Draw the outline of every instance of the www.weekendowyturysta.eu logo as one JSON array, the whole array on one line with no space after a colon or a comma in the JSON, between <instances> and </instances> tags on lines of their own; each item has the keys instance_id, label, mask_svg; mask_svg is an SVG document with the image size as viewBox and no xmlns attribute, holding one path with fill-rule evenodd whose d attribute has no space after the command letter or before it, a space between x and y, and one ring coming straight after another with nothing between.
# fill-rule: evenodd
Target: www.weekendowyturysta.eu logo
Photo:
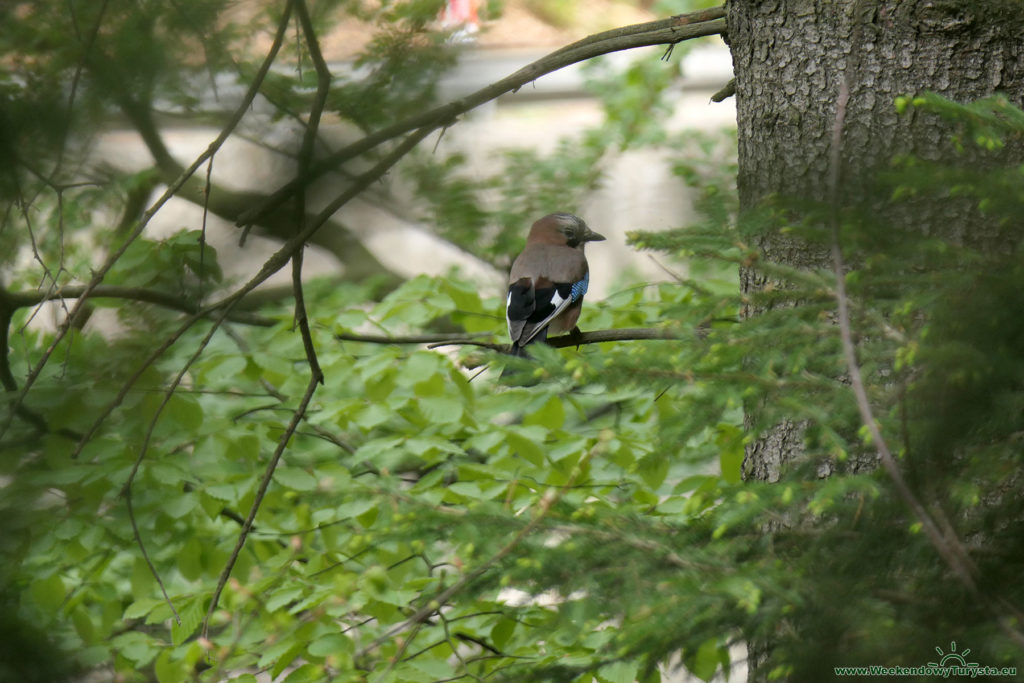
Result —
<instances>
[{"instance_id":1,"label":"www.weekendowyturysta.eu logo","mask_svg":"<svg viewBox=\"0 0 1024 683\"><path fill-rule=\"evenodd\" d=\"M969 663L964 659L972 650L967 649L960 653L957 652L957 647L955 641L950 641L950 653L945 653L941 647L936 647L935 649L940 658L939 662L928 662L928 666L935 667L946 667L950 666L971 667L979 667L978 663Z\"/></svg>"},{"instance_id":2,"label":"www.weekendowyturysta.eu logo","mask_svg":"<svg viewBox=\"0 0 1024 683\"><path fill-rule=\"evenodd\" d=\"M968 661L967 657L971 652L970 648L959 650L955 641L951 641L948 651L938 646L934 648L938 655L938 661L930 661L924 666L887 666L877 665L848 667L838 666L833 669L836 677L851 676L924 676L945 678L954 677L1003 676L1017 676L1017 667L991 667Z\"/></svg>"}]
</instances>

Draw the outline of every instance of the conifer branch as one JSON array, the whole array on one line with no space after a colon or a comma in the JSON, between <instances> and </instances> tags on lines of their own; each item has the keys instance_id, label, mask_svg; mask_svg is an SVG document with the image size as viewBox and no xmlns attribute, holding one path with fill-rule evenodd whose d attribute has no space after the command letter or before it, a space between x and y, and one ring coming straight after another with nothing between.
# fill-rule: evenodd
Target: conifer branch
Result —
<instances>
[{"instance_id":1,"label":"conifer branch","mask_svg":"<svg viewBox=\"0 0 1024 683\"><path fill-rule=\"evenodd\" d=\"M993 598L979 588L975 579L978 569L950 524L939 516L946 529L945 533L907 483L883 435L874 415L862 376L853 339L845 277L845 268L840 241L840 208L839 197L843 127L849 95L849 84L845 72L840 82L832 134L828 183L830 206L831 253L836 284L837 315L842 347L851 386L862 421L868 432L877 451L881 465L892 482L898 496L915 516L933 548L971 595L993 606L1000 606L1009 610L1019 619L1020 611L1003 598ZM1009 637L1019 645L1024 645L1024 636L1013 624L1011 619L997 615L1000 626Z\"/></svg>"}]
</instances>

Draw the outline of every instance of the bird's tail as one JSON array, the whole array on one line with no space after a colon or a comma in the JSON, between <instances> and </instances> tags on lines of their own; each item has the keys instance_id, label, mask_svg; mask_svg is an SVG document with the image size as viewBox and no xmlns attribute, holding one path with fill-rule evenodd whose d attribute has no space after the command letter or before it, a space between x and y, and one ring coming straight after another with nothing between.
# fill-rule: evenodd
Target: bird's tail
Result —
<instances>
[{"instance_id":1,"label":"bird's tail","mask_svg":"<svg viewBox=\"0 0 1024 683\"><path fill-rule=\"evenodd\" d=\"M509 355L517 357L526 358L530 357L526 351L525 347L515 343L510 346Z\"/></svg>"}]
</instances>

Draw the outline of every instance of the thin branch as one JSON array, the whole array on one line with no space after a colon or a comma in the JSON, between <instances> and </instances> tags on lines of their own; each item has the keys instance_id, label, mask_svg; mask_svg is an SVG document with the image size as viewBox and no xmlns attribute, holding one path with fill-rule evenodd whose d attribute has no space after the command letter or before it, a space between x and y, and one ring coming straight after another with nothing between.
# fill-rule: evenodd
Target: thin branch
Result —
<instances>
[{"instance_id":1,"label":"thin branch","mask_svg":"<svg viewBox=\"0 0 1024 683\"><path fill-rule=\"evenodd\" d=\"M294 0L297 17L302 28L306 43L317 74L317 89L299 156L299 171L300 175L305 173L311 162L320 120L329 92L331 77L326 63L321 53L305 0ZM292 278L295 306L295 322L299 329L312 380L324 384L324 376L317 357L305 305L302 280L302 270L304 247L300 247L292 255ZM295 211L297 231L301 233L305 227L306 215L306 194L304 189L296 195Z\"/></svg>"},{"instance_id":2,"label":"thin branch","mask_svg":"<svg viewBox=\"0 0 1024 683\"><path fill-rule=\"evenodd\" d=\"M662 328L623 328L617 329L599 330L579 333L578 335L568 334L546 339L547 344L556 348L562 348L587 344L620 341L658 340L678 340L686 337L673 330ZM698 335L702 334L698 330Z\"/></svg>"},{"instance_id":3,"label":"thin branch","mask_svg":"<svg viewBox=\"0 0 1024 683\"><path fill-rule=\"evenodd\" d=\"M726 29L723 8L717 8L658 21L624 27L591 36L555 51L508 76L471 94L383 128L343 148L312 165L308 172L287 183L259 204L239 217L236 223L239 227L250 225L285 201L300 188L349 160L358 156L388 140L398 137L410 131L426 127L430 130L450 126L458 116L501 95L516 91L524 85L544 75L573 64L605 54L640 47L663 44L674 44L688 39L724 33Z\"/></svg>"},{"instance_id":4,"label":"thin branch","mask_svg":"<svg viewBox=\"0 0 1024 683\"><path fill-rule=\"evenodd\" d=\"M504 559L529 535L539 527L555 504L559 501L566 489L562 487L552 487L547 490L539 502L539 508L534 516L506 545L476 568L465 574L448 588L441 591L426 601L425 605L417 610L405 620L393 626L357 652L355 659L362 658L388 640L412 627L417 627L432 614L440 610L447 601ZM588 451L573 469L566 485L572 485L588 464L592 454Z\"/></svg>"},{"instance_id":5,"label":"thin branch","mask_svg":"<svg viewBox=\"0 0 1024 683\"><path fill-rule=\"evenodd\" d=\"M192 176L204 162L212 156L224 143L250 107L281 46L293 5L288 1L278 28L278 32L264 61L255 75L247 93L218 136L208 147L177 180L170 184L162 196L144 213L131 233L95 273L76 303L58 329L53 339L39 360L29 373L16 399L16 407L23 403L28 392L40 375L47 362L74 324L88 299L90 292L101 283L115 263L121 258L132 242L140 236L148 223L156 214ZM0 429L0 438L4 435L9 427L15 411L11 411Z\"/></svg>"},{"instance_id":6,"label":"thin branch","mask_svg":"<svg viewBox=\"0 0 1024 683\"><path fill-rule=\"evenodd\" d=\"M268 489L274 472L289 441L305 414L309 404L318 386L317 378L311 377L305 392L288 425L278 442L277 447L268 464L238 538L236 544L221 573L202 625L202 638L209 638L209 623L217 607L221 595L249 535L253 528L254 520Z\"/></svg>"},{"instance_id":7,"label":"thin branch","mask_svg":"<svg viewBox=\"0 0 1024 683\"><path fill-rule=\"evenodd\" d=\"M207 225L209 210L209 199L211 191L211 183L214 158L212 155L207 164L203 202L201 228L199 240L200 251L199 268L198 276L199 280L199 303L201 304L203 298L205 282L205 258L207 247Z\"/></svg>"},{"instance_id":8,"label":"thin branch","mask_svg":"<svg viewBox=\"0 0 1024 683\"><path fill-rule=\"evenodd\" d=\"M170 608L178 625L182 624L180 618L166 590L163 582L145 547L134 513L132 497L132 486L146 454L157 423L164 409L171 399L184 376L205 349L229 312L231 307L226 307L207 334L164 392L163 399L150 420L143 442L121 493L125 500L129 518L136 542L151 573L157 581L166 602Z\"/></svg>"},{"instance_id":9,"label":"thin branch","mask_svg":"<svg viewBox=\"0 0 1024 683\"><path fill-rule=\"evenodd\" d=\"M721 103L726 99L735 95L736 91L736 79L732 78L729 82L718 91L711 96L710 101L716 103Z\"/></svg>"},{"instance_id":10,"label":"thin branch","mask_svg":"<svg viewBox=\"0 0 1024 683\"><path fill-rule=\"evenodd\" d=\"M851 386L863 424L868 429L882 465L893 484L898 495L911 510L920 523L931 544L972 595L980 594L974 578L976 568L957 539L947 538L940 530L923 505L907 484L874 416L856 357L856 348L853 341L845 279L845 268L840 243L839 189L843 124L849 96L849 87L845 78L841 80L832 135L830 169L828 183L831 207L832 258L836 281L837 314L841 340Z\"/></svg>"},{"instance_id":11,"label":"thin branch","mask_svg":"<svg viewBox=\"0 0 1024 683\"><path fill-rule=\"evenodd\" d=\"M10 360L9 331L13 314L16 307L12 304L9 294L0 286L0 384L6 392L18 392L18 384L11 369ZM22 404L17 404L11 414L16 414L34 427L37 432L48 433L52 430L44 417ZM61 429L57 433L74 438L81 436L71 430Z\"/></svg>"},{"instance_id":12,"label":"thin branch","mask_svg":"<svg viewBox=\"0 0 1024 683\"><path fill-rule=\"evenodd\" d=\"M862 422L867 429L877 450L881 464L892 482L898 496L916 517L933 548L971 595L993 606L1002 606L1019 616L1019 611L1002 598L992 598L978 588L975 578L978 569L955 533L944 534L905 480L873 414L856 355L856 347L853 340L845 278L845 269L840 242L840 211L839 196L843 127L849 95L849 85L845 74L840 83L832 134L830 166L828 186L831 209L831 251L836 283L837 314L843 351L850 381ZM1024 645L1024 637L1007 618L998 618L1000 625L1006 634L1019 645Z\"/></svg>"},{"instance_id":13,"label":"thin branch","mask_svg":"<svg viewBox=\"0 0 1024 683\"><path fill-rule=\"evenodd\" d=\"M682 339L686 337L673 330L662 328L624 328L620 329L597 330L563 335L546 339L547 344L556 348L562 348L589 344L620 341L665 340ZM341 341L348 341L381 344L427 344L429 348L436 348L450 345L477 346L501 352L509 352L510 348L508 344L488 342L462 334L422 334L395 336L337 333L334 337ZM704 331L698 331L699 336Z\"/></svg>"}]
</instances>

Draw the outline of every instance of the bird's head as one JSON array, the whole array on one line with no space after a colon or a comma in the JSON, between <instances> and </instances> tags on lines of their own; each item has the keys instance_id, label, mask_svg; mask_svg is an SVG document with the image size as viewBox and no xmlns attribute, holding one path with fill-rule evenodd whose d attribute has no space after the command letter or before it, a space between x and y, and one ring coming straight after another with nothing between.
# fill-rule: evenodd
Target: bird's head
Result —
<instances>
[{"instance_id":1,"label":"bird's head","mask_svg":"<svg viewBox=\"0 0 1024 683\"><path fill-rule=\"evenodd\" d=\"M593 241L604 241L605 237L591 230L583 220L577 216L567 213L552 213L540 219L533 224L530 234L530 240L534 241L568 246L581 249L586 242Z\"/></svg>"}]
</instances>

